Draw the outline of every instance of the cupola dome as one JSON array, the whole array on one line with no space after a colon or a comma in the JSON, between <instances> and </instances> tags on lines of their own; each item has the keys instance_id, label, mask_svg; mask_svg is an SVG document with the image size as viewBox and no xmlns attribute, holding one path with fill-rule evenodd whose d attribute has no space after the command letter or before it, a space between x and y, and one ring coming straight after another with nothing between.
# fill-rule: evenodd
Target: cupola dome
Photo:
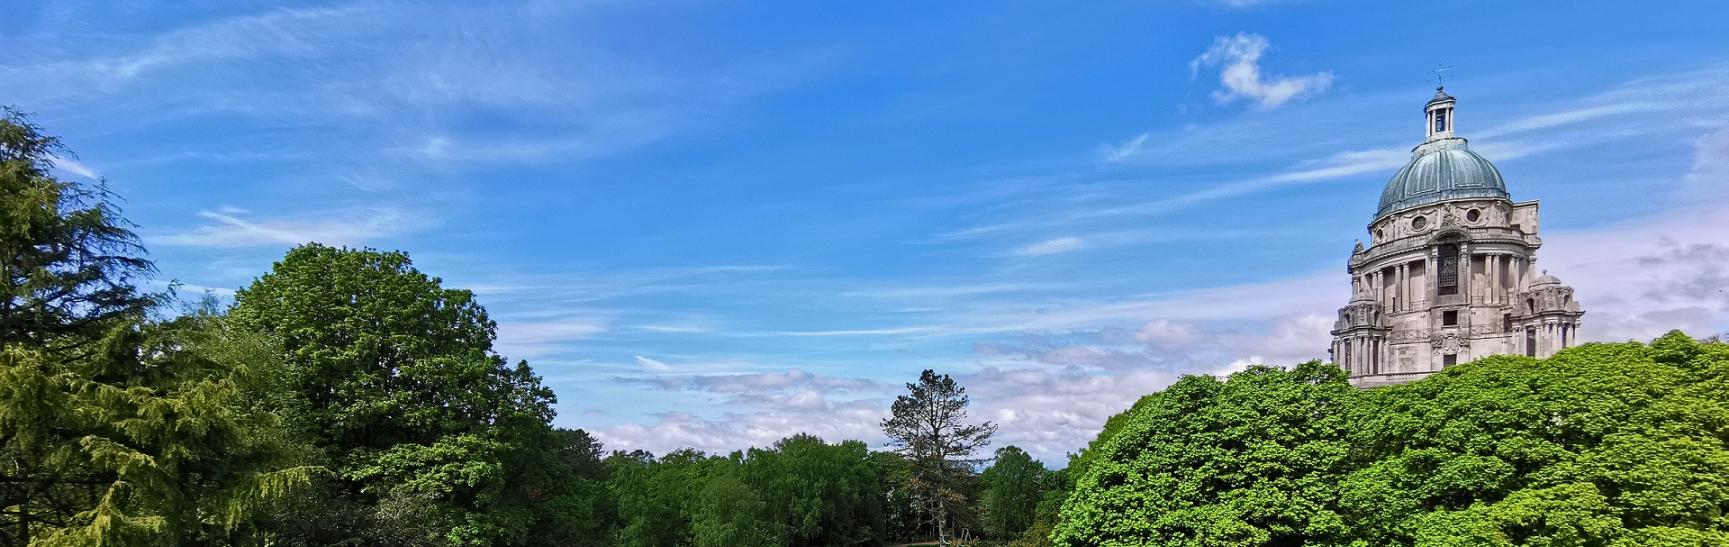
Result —
<instances>
[{"instance_id":1,"label":"cupola dome","mask_svg":"<svg viewBox=\"0 0 1729 547\"><path fill-rule=\"evenodd\" d=\"M1510 199L1502 175L1488 160L1469 149L1467 140L1454 135L1453 116L1455 99L1437 87L1437 94L1425 106L1428 138L1425 143L1414 148L1411 160L1389 180L1383 192L1375 218L1412 208L1448 200L1475 198Z\"/></svg>"}]
</instances>

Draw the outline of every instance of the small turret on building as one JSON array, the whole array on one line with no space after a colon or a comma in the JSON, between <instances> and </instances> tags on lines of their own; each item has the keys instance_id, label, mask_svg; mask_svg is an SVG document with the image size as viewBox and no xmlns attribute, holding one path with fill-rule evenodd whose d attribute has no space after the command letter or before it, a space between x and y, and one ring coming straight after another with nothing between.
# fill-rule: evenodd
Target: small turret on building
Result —
<instances>
[{"instance_id":1,"label":"small turret on building","mask_svg":"<svg viewBox=\"0 0 1729 547\"><path fill-rule=\"evenodd\" d=\"M1455 99L1438 87L1435 95L1425 106L1426 140L1412 150L1412 159L1387 182L1376 214L1368 226L1371 244L1354 249L1347 266L1353 289L1352 301L1339 310L1331 353L1333 360L1348 371L1352 385L1366 387L1414 381L1452 365L1490 355L1511 353L1543 358L1575 343L1582 313L1572 289L1550 275L1535 273L1536 252L1540 245L1537 201L1514 203L1499 172L1490 162L1474 152L1455 131Z\"/></svg>"}]
</instances>

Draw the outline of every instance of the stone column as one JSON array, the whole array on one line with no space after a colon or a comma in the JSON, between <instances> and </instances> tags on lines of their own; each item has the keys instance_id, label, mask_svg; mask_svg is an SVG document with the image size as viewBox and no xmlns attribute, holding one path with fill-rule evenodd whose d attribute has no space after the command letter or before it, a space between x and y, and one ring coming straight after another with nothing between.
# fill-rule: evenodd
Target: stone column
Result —
<instances>
[{"instance_id":1,"label":"stone column","mask_svg":"<svg viewBox=\"0 0 1729 547\"><path fill-rule=\"evenodd\" d=\"M1485 269L1486 273L1487 283L1486 291L1488 295L1486 299L1486 303L1491 304L1497 304L1501 299L1499 287L1500 287L1499 276L1500 267L1499 266L1501 255L1497 253L1488 253L1486 256L1486 265Z\"/></svg>"},{"instance_id":2,"label":"stone column","mask_svg":"<svg viewBox=\"0 0 1729 547\"><path fill-rule=\"evenodd\" d=\"M1425 285L1423 290L1426 300L1432 303L1438 297L1437 290L1437 285L1439 270L1439 246L1431 246L1428 253L1429 257L1426 263L1426 270Z\"/></svg>"},{"instance_id":3,"label":"stone column","mask_svg":"<svg viewBox=\"0 0 1729 547\"><path fill-rule=\"evenodd\" d=\"M1459 245L1459 271L1458 275L1459 291L1466 305L1472 304L1471 297L1474 286L1472 282L1473 271L1471 243L1466 242Z\"/></svg>"},{"instance_id":4,"label":"stone column","mask_svg":"<svg viewBox=\"0 0 1729 547\"><path fill-rule=\"evenodd\" d=\"M1526 274L1529 268L1527 257L1522 256L1517 258L1518 262L1516 266L1515 277L1515 288L1519 290L1525 289L1527 285Z\"/></svg>"},{"instance_id":5,"label":"stone column","mask_svg":"<svg viewBox=\"0 0 1729 547\"><path fill-rule=\"evenodd\" d=\"M1382 294L1379 269L1369 273L1370 285L1370 295L1378 305L1382 304Z\"/></svg>"},{"instance_id":6,"label":"stone column","mask_svg":"<svg viewBox=\"0 0 1729 547\"><path fill-rule=\"evenodd\" d=\"M1409 298L1409 285L1410 281L1409 276L1409 262L1401 262L1398 267L1398 277L1397 281L1399 294L1398 299L1401 311L1410 307Z\"/></svg>"},{"instance_id":7,"label":"stone column","mask_svg":"<svg viewBox=\"0 0 1729 547\"><path fill-rule=\"evenodd\" d=\"M1362 337L1360 335L1352 339L1355 346L1354 353L1355 357L1354 369L1358 375L1362 374L1364 358L1366 353Z\"/></svg>"}]
</instances>

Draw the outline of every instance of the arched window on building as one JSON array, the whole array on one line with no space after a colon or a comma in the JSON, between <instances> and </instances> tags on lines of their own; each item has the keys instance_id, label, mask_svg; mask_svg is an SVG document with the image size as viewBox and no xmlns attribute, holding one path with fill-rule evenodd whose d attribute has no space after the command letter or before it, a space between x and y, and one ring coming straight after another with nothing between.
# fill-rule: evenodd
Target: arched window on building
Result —
<instances>
[{"instance_id":1,"label":"arched window on building","mask_svg":"<svg viewBox=\"0 0 1729 547\"><path fill-rule=\"evenodd\" d=\"M1460 265L1459 260L1459 248L1456 244L1448 243L1440 246L1438 250L1438 265L1436 279L1436 294L1442 296L1459 294Z\"/></svg>"}]
</instances>

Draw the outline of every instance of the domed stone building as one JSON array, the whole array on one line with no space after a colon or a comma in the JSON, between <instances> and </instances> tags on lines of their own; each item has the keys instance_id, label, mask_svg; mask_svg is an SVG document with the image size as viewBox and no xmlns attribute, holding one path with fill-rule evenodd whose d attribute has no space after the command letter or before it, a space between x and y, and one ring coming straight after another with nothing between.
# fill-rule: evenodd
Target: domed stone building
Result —
<instances>
[{"instance_id":1,"label":"domed stone building","mask_svg":"<svg viewBox=\"0 0 1729 547\"><path fill-rule=\"evenodd\" d=\"M1576 343L1582 310L1571 288L1536 268L1536 252L1540 245L1537 201L1514 203L1498 170L1454 132L1455 98L1439 89L1425 107L1427 140L1413 149L1411 160L1388 181L1369 227L1370 245L1358 243L1347 264L1353 289L1351 301L1338 312L1330 356L1347 371L1353 386L1368 387L1413 381L1452 365L1495 354L1517 354L1543 358Z\"/></svg>"}]
</instances>

